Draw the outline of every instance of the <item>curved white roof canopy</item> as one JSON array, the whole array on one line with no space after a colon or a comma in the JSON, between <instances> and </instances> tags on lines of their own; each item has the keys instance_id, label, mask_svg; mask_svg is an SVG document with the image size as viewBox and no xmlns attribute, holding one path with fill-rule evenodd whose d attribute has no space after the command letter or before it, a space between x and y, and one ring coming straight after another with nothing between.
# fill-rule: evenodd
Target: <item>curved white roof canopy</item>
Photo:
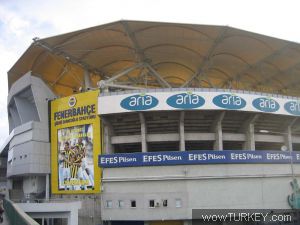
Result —
<instances>
[{"instance_id":1,"label":"curved white roof canopy","mask_svg":"<svg viewBox=\"0 0 300 225\"><path fill-rule=\"evenodd\" d=\"M71 94L80 87L84 87L84 71L88 71L91 87L97 87L97 82L101 80L107 80L101 84L113 90L119 90L136 87L149 88L174 87L195 87L240 89L244 90L266 92L294 96L300 96L300 45L295 43L245 31L225 26L198 25L155 22L127 21L120 21L43 39L36 39L11 69L8 73L9 87L29 70L34 75L42 78L56 94L63 96Z\"/></svg>"}]
</instances>

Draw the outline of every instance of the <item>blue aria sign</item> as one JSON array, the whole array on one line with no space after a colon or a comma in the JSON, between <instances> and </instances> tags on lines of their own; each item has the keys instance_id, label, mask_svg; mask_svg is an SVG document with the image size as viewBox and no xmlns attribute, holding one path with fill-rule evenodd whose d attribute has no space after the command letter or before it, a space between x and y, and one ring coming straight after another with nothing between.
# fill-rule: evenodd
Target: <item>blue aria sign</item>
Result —
<instances>
[{"instance_id":1,"label":"blue aria sign","mask_svg":"<svg viewBox=\"0 0 300 225\"><path fill-rule=\"evenodd\" d=\"M274 112L278 111L280 107L278 103L278 102L271 98L261 97L262 98L258 98L254 99L252 103L255 108L261 111L266 112Z\"/></svg>"},{"instance_id":2,"label":"blue aria sign","mask_svg":"<svg viewBox=\"0 0 300 225\"><path fill-rule=\"evenodd\" d=\"M172 107L174 108L183 109L193 109L198 108L204 105L205 101L204 98L198 95L190 93L181 93L169 97L167 100L167 104Z\"/></svg>"},{"instance_id":3,"label":"blue aria sign","mask_svg":"<svg viewBox=\"0 0 300 225\"><path fill-rule=\"evenodd\" d=\"M286 103L285 103L284 107L286 111L293 115L300 115L300 102L298 101L290 101Z\"/></svg>"},{"instance_id":4,"label":"blue aria sign","mask_svg":"<svg viewBox=\"0 0 300 225\"><path fill-rule=\"evenodd\" d=\"M144 94L139 94L141 95L136 95L130 96L122 100L120 104L122 108L133 111L138 111L147 110L153 108L158 105L158 99L153 96Z\"/></svg>"},{"instance_id":5,"label":"blue aria sign","mask_svg":"<svg viewBox=\"0 0 300 225\"><path fill-rule=\"evenodd\" d=\"M217 106L226 109L233 109L231 110L241 109L245 107L246 105L246 101L242 98L236 95L232 94L222 94L213 98L213 103Z\"/></svg>"}]
</instances>

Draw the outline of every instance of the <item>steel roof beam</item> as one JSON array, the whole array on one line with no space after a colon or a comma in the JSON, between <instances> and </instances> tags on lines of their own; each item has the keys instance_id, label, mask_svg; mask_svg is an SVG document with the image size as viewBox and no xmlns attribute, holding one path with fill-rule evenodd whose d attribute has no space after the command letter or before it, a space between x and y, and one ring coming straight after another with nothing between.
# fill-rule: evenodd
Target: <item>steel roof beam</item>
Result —
<instances>
[{"instance_id":1,"label":"steel roof beam","mask_svg":"<svg viewBox=\"0 0 300 225\"><path fill-rule=\"evenodd\" d=\"M258 67L264 63L268 60L269 60L275 57L289 47L289 44L288 44L283 47L279 49L274 52L273 52L267 56L259 60L253 65L248 65L245 69L240 72L237 73L227 80L222 83L220 87L223 87L231 81L236 80L238 80L242 75L246 74L252 69L256 67Z\"/></svg>"},{"instance_id":2,"label":"steel roof beam","mask_svg":"<svg viewBox=\"0 0 300 225\"><path fill-rule=\"evenodd\" d=\"M133 46L138 56L139 62L146 62L147 60L145 56L144 52L140 47L134 33L131 31L127 23L128 22L122 21L121 23L123 26L127 35L128 35L129 39ZM167 87L171 87L171 85L166 81L163 78L148 62L146 65L149 70L157 79L160 85Z\"/></svg>"},{"instance_id":3,"label":"steel roof beam","mask_svg":"<svg viewBox=\"0 0 300 225\"><path fill-rule=\"evenodd\" d=\"M136 90L142 90L146 89L142 87L137 87L125 85L117 84L109 83L111 84L105 84L105 87L119 88L121 89ZM103 89L103 86L101 86L99 87Z\"/></svg>"},{"instance_id":4,"label":"steel roof beam","mask_svg":"<svg viewBox=\"0 0 300 225\"><path fill-rule=\"evenodd\" d=\"M294 82L296 81L293 81L287 84L288 85L283 85L283 87L279 89L274 90L273 88L273 90L276 92L282 91L282 90L294 87L300 84L300 81ZM297 67L298 66L300 66L300 63L296 64L295 67L294 65L292 69L286 72L283 73L285 74L291 71Z\"/></svg>"},{"instance_id":5,"label":"steel roof beam","mask_svg":"<svg viewBox=\"0 0 300 225\"><path fill-rule=\"evenodd\" d=\"M74 64L78 65L88 71L93 72L97 74L101 77L104 77L106 74L102 71L97 68L90 65L67 53L57 48L52 47L52 46L45 42L39 39L34 39L33 45L39 46L55 55L62 56L68 61L73 63Z\"/></svg>"},{"instance_id":6,"label":"steel roof beam","mask_svg":"<svg viewBox=\"0 0 300 225\"><path fill-rule=\"evenodd\" d=\"M198 67L197 72L193 74L191 78L184 83L181 87L186 87L196 78L201 75L204 74L204 69L211 56L214 52L219 43L223 40L225 36L227 31L229 28L227 25L222 31L211 47L201 63Z\"/></svg>"},{"instance_id":7,"label":"steel roof beam","mask_svg":"<svg viewBox=\"0 0 300 225\"><path fill-rule=\"evenodd\" d=\"M139 58L139 60L140 62L145 61L145 57L144 53L141 49L134 34L130 29L126 21L121 21L122 26L123 26L126 33L129 38L129 39L135 50Z\"/></svg>"},{"instance_id":8,"label":"steel roof beam","mask_svg":"<svg viewBox=\"0 0 300 225\"><path fill-rule=\"evenodd\" d=\"M122 71L115 74L111 76L112 77L108 79L104 81L104 80L102 81L106 84L112 83L112 82L125 75L126 75L132 71L145 65L142 61L141 63L138 63L133 66L130 67L123 70Z\"/></svg>"},{"instance_id":9,"label":"steel roof beam","mask_svg":"<svg viewBox=\"0 0 300 225\"><path fill-rule=\"evenodd\" d=\"M50 83L50 86L54 86L57 82L59 82L60 79L65 75L68 70L67 67L67 63L65 63L65 64L61 70L61 71L59 75L54 82Z\"/></svg>"},{"instance_id":10,"label":"steel roof beam","mask_svg":"<svg viewBox=\"0 0 300 225\"><path fill-rule=\"evenodd\" d=\"M146 65L150 72L156 77L158 81L161 85L166 87L171 88L171 85L164 79L163 78L150 64L146 63Z\"/></svg>"},{"instance_id":11,"label":"steel roof beam","mask_svg":"<svg viewBox=\"0 0 300 225\"><path fill-rule=\"evenodd\" d=\"M296 67L300 66L300 63L298 62L295 64L294 64L286 69L275 74L267 78L262 81L261 81L256 84L251 86L253 88L257 87L258 85L263 84L274 79L276 77L280 75L286 74L290 72L296 68ZM283 88L279 89L277 90L282 90ZM291 83L294 84L295 84L295 82Z\"/></svg>"}]
</instances>

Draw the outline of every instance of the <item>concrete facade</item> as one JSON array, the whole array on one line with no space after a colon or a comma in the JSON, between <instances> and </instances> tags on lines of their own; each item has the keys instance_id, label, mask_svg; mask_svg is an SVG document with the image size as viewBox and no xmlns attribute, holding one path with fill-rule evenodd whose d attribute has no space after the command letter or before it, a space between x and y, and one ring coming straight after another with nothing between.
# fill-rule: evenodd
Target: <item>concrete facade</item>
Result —
<instances>
[{"instance_id":1,"label":"concrete facade","mask_svg":"<svg viewBox=\"0 0 300 225\"><path fill-rule=\"evenodd\" d=\"M107 168L103 170L103 202L101 210L103 220L143 220L147 221L158 220L187 220L192 219L192 209L290 209L287 200L287 196L293 192L290 183L292 179L291 169L290 165L265 165L261 164L253 165L228 165L172 166L134 168ZM150 208L148 202L153 199L159 203L158 207ZM130 207L130 200L136 200L137 204L136 208ZM105 202L112 200L112 208L105 207ZM124 200L124 207L118 207L118 201ZM163 200L168 200L168 207L163 207ZM181 200L181 207L176 207L176 200ZM298 165L295 169L295 173L299 174L300 168Z\"/></svg>"}]
</instances>

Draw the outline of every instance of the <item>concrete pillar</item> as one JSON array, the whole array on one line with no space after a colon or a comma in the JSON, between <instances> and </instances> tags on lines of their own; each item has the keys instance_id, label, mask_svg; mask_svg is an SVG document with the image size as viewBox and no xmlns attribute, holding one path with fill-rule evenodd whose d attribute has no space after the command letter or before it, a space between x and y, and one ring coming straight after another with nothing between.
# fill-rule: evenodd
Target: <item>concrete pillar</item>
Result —
<instances>
[{"instance_id":1,"label":"concrete pillar","mask_svg":"<svg viewBox=\"0 0 300 225\"><path fill-rule=\"evenodd\" d=\"M50 185L49 180L49 174L46 174L46 186L45 195L45 199L48 203L50 196L50 187L49 183Z\"/></svg>"},{"instance_id":2,"label":"concrete pillar","mask_svg":"<svg viewBox=\"0 0 300 225\"><path fill-rule=\"evenodd\" d=\"M89 72L86 70L84 70L84 84L85 90L92 88L92 84L91 86L92 82L91 81Z\"/></svg>"},{"instance_id":3,"label":"concrete pillar","mask_svg":"<svg viewBox=\"0 0 300 225\"><path fill-rule=\"evenodd\" d=\"M111 143L111 136L112 136L114 132L113 133L113 128L110 122L106 118L102 118L102 120L104 127L104 153L106 154L110 154L114 153L114 147Z\"/></svg>"},{"instance_id":4,"label":"concrete pillar","mask_svg":"<svg viewBox=\"0 0 300 225\"><path fill-rule=\"evenodd\" d=\"M291 126L288 126L285 133L285 136L284 140L285 138L285 143L284 143L287 148L287 150L292 151L293 151L292 138Z\"/></svg>"},{"instance_id":5,"label":"concrete pillar","mask_svg":"<svg viewBox=\"0 0 300 225\"><path fill-rule=\"evenodd\" d=\"M145 118L143 113L139 113L139 115L141 126L141 138L142 152L146 152L148 151L147 144L147 131Z\"/></svg>"},{"instance_id":6,"label":"concrete pillar","mask_svg":"<svg viewBox=\"0 0 300 225\"><path fill-rule=\"evenodd\" d=\"M223 112L219 113L215 119L214 123L213 121L212 129L215 133L215 139L214 146L214 150L223 150L223 143L222 126L222 121L225 115L225 114L224 110Z\"/></svg>"},{"instance_id":7,"label":"concrete pillar","mask_svg":"<svg viewBox=\"0 0 300 225\"><path fill-rule=\"evenodd\" d=\"M254 131L255 125L255 121L259 118L259 114L253 114L244 122L240 130L240 131L245 133L245 137L246 139L244 144L243 147L244 150L255 150L255 135Z\"/></svg>"},{"instance_id":8,"label":"concrete pillar","mask_svg":"<svg viewBox=\"0 0 300 225\"><path fill-rule=\"evenodd\" d=\"M68 225L78 225L78 210L71 210L70 215L68 221Z\"/></svg>"},{"instance_id":9,"label":"concrete pillar","mask_svg":"<svg viewBox=\"0 0 300 225\"><path fill-rule=\"evenodd\" d=\"M180 114L179 126L180 142L180 151L185 151L185 135L184 122L184 118L185 112L183 111L181 111Z\"/></svg>"},{"instance_id":10,"label":"concrete pillar","mask_svg":"<svg viewBox=\"0 0 300 225\"><path fill-rule=\"evenodd\" d=\"M10 199L9 192L9 190L12 190L13 184L13 180L8 178L7 181L7 185L6 198Z\"/></svg>"},{"instance_id":11,"label":"concrete pillar","mask_svg":"<svg viewBox=\"0 0 300 225\"><path fill-rule=\"evenodd\" d=\"M245 132L246 140L244 144L244 150L253 150L254 152L255 148L255 140L254 129L254 125L253 123L249 123L247 127Z\"/></svg>"},{"instance_id":12,"label":"concrete pillar","mask_svg":"<svg viewBox=\"0 0 300 225\"><path fill-rule=\"evenodd\" d=\"M214 150L223 150L223 146L222 131L222 127L221 122L218 122L215 130L215 135Z\"/></svg>"},{"instance_id":13,"label":"concrete pillar","mask_svg":"<svg viewBox=\"0 0 300 225\"><path fill-rule=\"evenodd\" d=\"M285 143L284 143L287 148L289 151L293 151L292 138L292 128L295 123L298 119L297 117L295 118L292 120L291 120L286 129L285 133L284 137L285 135Z\"/></svg>"}]
</instances>

